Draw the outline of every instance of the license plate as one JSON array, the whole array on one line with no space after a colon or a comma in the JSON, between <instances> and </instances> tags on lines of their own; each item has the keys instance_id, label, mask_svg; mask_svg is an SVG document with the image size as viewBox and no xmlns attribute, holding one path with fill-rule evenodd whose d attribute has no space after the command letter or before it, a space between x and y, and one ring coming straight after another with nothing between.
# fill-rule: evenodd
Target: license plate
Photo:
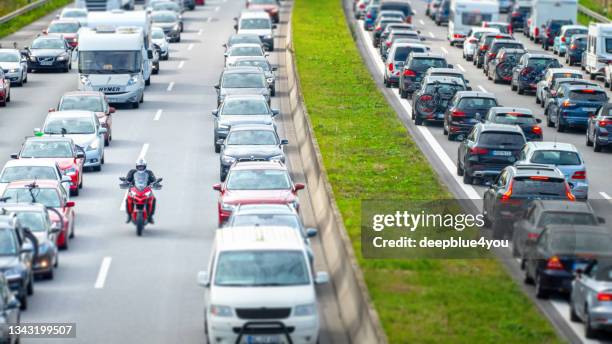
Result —
<instances>
[{"instance_id":1,"label":"license plate","mask_svg":"<svg viewBox=\"0 0 612 344\"><path fill-rule=\"evenodd\" d=\"M495 156L511 156L511 152L509 151L499 151L495 150L491 153Z\"/></svg>"},{"instance_id":2,"label":"license plate","mask_svg":"<svg viewBox=\"0 0 612 344\"><path fill-rule=\"evenodd\" d=\"M47 66L49 66L53 64L53 62L51 61L40 61L40 65Z\"/></svg>"},{"instance_id":3,"label":"license plate","mask_svg":"<svg viewBox=\"0 0 612 344\"><path fill-rule=\"evenodd\" d=\"M597 109L596 108L592 108L588 107L590 108L583 108L583 111L592 112L593 112Z\"/></svg>"},{"instance_id":4,"label":"license plate","mask_svg":"<svg viewBox=\"0 0 612 344\"><path fill-rule=\"evenodd\" d=\"M281 337L277 335L250 335L245 337L245 339L244 343L249 344L280 344L281 342Z\"/></svg>"}]
</instances>

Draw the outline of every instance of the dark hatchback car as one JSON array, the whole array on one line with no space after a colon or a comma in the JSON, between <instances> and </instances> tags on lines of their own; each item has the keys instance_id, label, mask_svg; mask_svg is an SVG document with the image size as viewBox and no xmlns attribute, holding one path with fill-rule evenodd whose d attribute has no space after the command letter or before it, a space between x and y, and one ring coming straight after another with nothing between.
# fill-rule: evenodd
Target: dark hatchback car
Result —
<instances>
[{"instance_id":1,"label":"dark hatchback car","mask_svg":"<svg viewBox=\"0 0 612 344\"><path fill-rule=\"evenodd\" d=\"M536 199L553 200L575 200L562 172L555 167L547 165L522 164L520 165L513 165L505 167L486 191L483 196L483 213L486 223L491 224L494 238L504 238L513 228L513 223L522 219L531 201Z\"/></svg>"},{"instance_id":2,"label":"dark hatchback car","mask_svg":"<svg viewBox=\"0 0 612 344\"><path fill-rule=\"evenodd\" d=\"M402 98L406 98L420 87L422 79L426 71L430 68L452 68L452 66L448 64L445 58L441 54L425 53L416 53L412 52L409 56L400 76L399 85L399 92Z\"/></svg>"},{"instance_id":3,"label":"dark hatchback car","mask_svg":"<svg viewBox=\"0 0 612 344\"><path fill-rule=\"evenodd\" d=\"M495 83L505 82L506 83L510 82L512 78L512 70L518 63L520 59L527 51L523 49L501 48L498 52L495 58L488 61L487 77Z\"/></svg>"},{"instance_id":4,"label":"dark hatchback car","mask_svg":"<svg viewBox=\"0 0 612 344\"><path fill-rule=\"evenodd\" d=\"M542 41L542 47L544 50L548 50L548 48L553 46L555 37L559 35L561 30L561 27L565 25L570 25L575 24L570 20L564 20L555 19L547 21L544 27L544 33L545 37Z\"/></svg>"},{"instance_id":5,"label":"dark hatchback car","mask_svg":"<svg viewBox=\"0 0 612 344\"><path fill-rule=\"evenodd\" d=\"M389 10L396 11L400 11L404 13L405 17L405 21L408 23L412 23L412 17L416 14L412 9L410 2L406 1L388 0L384 0L381 2L380 9L382 11Z\"/></svg>"},{"instance_id":6,"label":"dark hatchback car","mask_svg":"<svg viewBox=\"0 0 612 344\"><path fill-rule=\"evenodd\" d=\"M379 17L374 25L374 28L372 32L372 42L374 47L379 47L379 45L381 41L381 36L383 32L389 24L396 23L403 23L401 19L397 18L386 18L379 16Z\"/></svg>"},{"instance_id":7,"label":"dark hatchback car","mask_svg":"<svg viewBox=\"0 0 612 344\"><path fill-rule=\"evenodd\" d=\"M512 125L518 125L523 131L523 133L528 141L542 141L543 137L542 129L539 125L542 121L535 117L530 109L525 108L503 107L494 107L489 109L489 111L484 118L484 123L492 123Z\"/></svg>"},{"instance_id":8,"label":"dark hatchback car","mask_svg":"<svg viewBox=\"0 0 612 344\"><path fill-rule=\"evenodd\" d=\"M464 91L456 94L444 116L443 132L451 141L457 139L462 140L472 129L478 122L479 124L490 108L499 106L498 102L494 94L475 91Z\"/></svg>"},{"instance_id":9,"label":"dark hatchback car","mask_svg":"<svg viewBox=\"0 0 612 344\"><path fill-rule=\"evenodd\" d=\"M517 66L513 69L511 83L511 89L516 90L519 94L523 94L526 92L534 92L537 88L537 84L543 77L547 68L561 68L562 66L555 57L547 54L527 53L521 57Z\"/></svg>"},{"instance_id":10,"label":"dark hatchback car","mask_svg":"<svg viewBox=\"0 0 612 344\"><path fill-rule=\"evenodd\" d=\"M537 241L533 244L528 245L525 251L525 283L535 283L535 294L537 298L546 298L553 292L569 293L572 289L572 282L578 269L582 271L595 259L609 259L612 245L612 235L607 228L600 226L590 226L554 225L545 227Z\"/></svg>"},{"instance_id":11,"label":"dark hatchback car","mask_svg":"<svg viewBox=\"0 0 612 344\"><path fill-rule=\"evenodd\" d=\"M478 67L476 68L481 68L484 64L485 59L485 55L489 49L491 45L494 40L504 39L508 39L512 40L514 38L510 34L498 33L486 33L481 35L478 43L477 48L475 55L473 59L473 63Z\"/></svg>"},{"instance_id":12,"label":"dark hatchback car","mask_svg":"<svg viewBox=\"0 0 612 344\"><path fill-rule=\"evenodd\" d=\"M565 84L560 87L554 97L548 103L545 112L547 126L556 128L558 132L562 132L571 127L586 128L590 117L594 116L597 112L599 108L608 102L608 97L605 90L599 86L583 85L571 85Z\"/></svg>"},{"instance_id":13,"label":"dark hatchback car","mask_svg":"<svg viewBox=\"0 0 612 344\"><path fill-rule=\"evenodd\" d=\"M24 54L27 58L28 62L28 72L43 71L56 71L69 72L71 67L71 48L62 36L52 35L38 36L33 42L31 46L24 49Z\"/></svg>"},{"instance_id":14,"label":"dark hatchback car","mask_svg":"<svg viewBox=\"0 0 612 344\"><path fill-rule=\"evenodd\" d=\"M443 121L444 115L451 103L451 100L458 91L465 91L466 87L464 81L460 78L441 76L428 76L423 80L421 88L413 94L412 118L416 125L421 125L425 122L439 122Z\"/></svg>"},{"instance_id":15,"label":"dark hatchback car","mask_svg":"<svg viewBox=\"0 0 612 344\"><path fill-rule=\"evenodd\" d=\"M480 123L475 125L471 132L467 136L460 144L458 148L457 163L457 174L463 177L464 184L472 184L475 178L484 181L491 178L497 177L503 169L517 161L522 147L527 142L521 129L516 126L497 124L486 124Z\"/></svg>"},{"instance_id":16,"label":"dark hatchback car","mask_svg":"<svg viewBox=\"0 0 612 344\"><path fill-rule=\"evenodd\" d=\"M523 44L513 39L494 39L491 43L490 47L486 52L484 56L483 65L483 72L487 76L490 65L490 61L494 60L497 56L499 52L502 48L520 49L524 49Z\"/></svg>"},{"instance_id":17,"label":"dark hatchback car","mask_svg":"<svg viewBox=\"0 0 612 344\"><path fill-rule=\"evenodd\" d=\"M565 63L571 66L575 64L580 64L582 60L582 53L586 50L587 42L588 35L578 34L572 36L569 43L565 56Z\"/></svg>"},{"instance_id":18,"label":"dark hatchback car","mask_svg":"<svg viewBox=\"0 0 612 344\"><path fill-rule=\"evenodd\" d=\"M612 132L612 103L607 103L600 108L595 116L589 118L586 133L586 146L593 146L594 152L600 152L605 147L609 147L612 143L612 137L610 137Z\"/></svg>"},{"instance_id":19,"label":"dark hatchback car","mask_svg":"<svg viewBox=\"0 0 612 344\"><path fill-rule=\"evenodd\" d=\"M521 6L517 3L513 8L509 16L509 21L514 31L522 31L525 23L531 12L531 6Z\"/></svg>"},{"instance_id":20,"label":"dark hatchback car","mask_svg":"<svg viewBox=\"0 0 612 344\"><path fill-rule=\"evenodd\" d=\"M434 14L433 19L438 26L448 23L449 19L450 11L450 0L443 0L439 7L437 9Z\"/></svg>"},{"instance_id":21,"label":"dark hatchback car","mask_svg":"<svg viewBox=\"0 0 612 344\"><path fill-rule=\"evenodd\" d=\"M557 78L552 82L551 87L545 90L542 94L542 99L543 97L542 104L544 108L546 108L546 104L552 99L554 95L556 95L561 87L566 84L571 85L584 85L599 86L596 82L578 78Z\"/></svg>"},{"instance_id":22,"label":"dark hatchback car","mask_svg":"<svg viewBox=\"0 0 612 344\"><path fill-rule=\"evenodd\" d=\"M513 256L517 258L521 258L521 267L524 267L524 253L527 245L535 243L545 226L550 225L584 225L595 226L605 222L605 220L596 216L590 205L586 202L580 202L553 200L535 200L530 203L524 216L513 224L512 238L513 246Z\"/></svg>"}]
</instances>

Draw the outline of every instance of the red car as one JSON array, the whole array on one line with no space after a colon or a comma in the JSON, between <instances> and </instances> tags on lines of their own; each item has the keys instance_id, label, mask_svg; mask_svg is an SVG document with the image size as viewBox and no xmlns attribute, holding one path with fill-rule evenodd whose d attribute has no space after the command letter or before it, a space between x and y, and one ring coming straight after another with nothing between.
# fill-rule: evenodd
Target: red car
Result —
<instances>
[{"instance_id":1,"label":"red car","mask_svg":"<svg viewBox=\"0 0 612 344\"><path fill-rule=\"evenodd\" d=\"M267 12L270 16L273 23L279 23L279 4L277 0L247 0L246 7L251 10L262 10Z\"/></svg>"},{"instance_id":2,"label":"red car","mask_svg":"<svg viewBox=\"0 0 612 344\"><path fill-rule=\"evenodd\" d=\"M12 94L10 92L11 88L11 81L5 77L5 75L1 68L0 71L0 106L4 108L11 99L10 95Z\"/></svg>"},{"instance_id":3,"label":"red car","mask_svg":"<svg viewBox=\"0 0 612 344\"><path fill-rule=\"evenodd\" d=\"M19 153L11 154L11 158L16 159L38 159L56 162L63 174L71 178L70 189L70 194L76 196L79 194L79 189L83 187L83 170L85 153L82 149L75 145L71 138L61 137L30 137L23 143Z\"/></svg>"},{"instance_id":4,"label":"red car","mask_svg":"<svg viewBox=\"0 0 612 344\"><path fill-rule=\"evenodd\" d=\"M74 210L75 202L69 201L68 196L63 187L58 181L50 180L24 180L9 183L4 192L2 198L10 197L7 201L14 203L39 203L56 210L61 214L61 219L55 211L49 211L49 216L54 225L56 224L61 225L63 219L63 227L57 238L56 245L62 249L68 249L69 243L68 238L74 237L75 214ZM35 199L31 196L34 195Z\"/></svg>"},{"instance_id":5,"label":"red car","mask_svg":"<svg viewBox=\"0 0 612 344\"><path fill-rule=\"evenodd\" d=\"M78 32L81 27L81 25L79 21L75 19L58 19L51 22L47 28L42 31L45 34L61 34L68 44L73 48L78 47Z\"/></svg>"},{"instance_id":6,"label":"red car","mask_svg":"<svg viewBox=\"0 0 612 344\"><path fill-rule=\"evenodd\" d=\"M218 215L219 225L221 225L229 218L236 206L243 204L263 204L261 203L287 204L292 205L295 209L299 211L299 205L297 191L304 189L304 184L293 182L285 165L277 161L249 161L247 162L238 162L231 167L224 183L213 185L213 189L220 192L218 203Z\"/></svg>"},{"instance_id":7,"label":"red car","mask_svg":"<svg viewBox=\"0 0 612 344\"><path fill-rule=\"evenodd\" d=\"M116 109L110 106L107 97L103 92L93 91L72 91L64 94L60 100L57 109L53 108L49 108L49 112L71 110L76 110L91 111L95 113L102 127L106 128L108 130L105 134L105 146L108 146L112 140L112 114L115 113Z\"/></svg>"}]
</instances>

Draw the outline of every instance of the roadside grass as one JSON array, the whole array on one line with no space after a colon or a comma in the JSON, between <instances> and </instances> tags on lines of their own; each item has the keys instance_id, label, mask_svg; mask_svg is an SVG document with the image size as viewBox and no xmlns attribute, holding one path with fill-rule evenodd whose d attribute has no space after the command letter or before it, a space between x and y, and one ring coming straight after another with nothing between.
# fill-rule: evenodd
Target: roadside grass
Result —
<instances>
[{"instance_id":1,"label":"roadside grass","mask_svg":"<svg viewBox=\"0 0 612 344\"><path fill-rule=\"evenodd\" d=\"M577 20L580 25L588 26L592 20L593 19L584 14L579 12L577 16Z\"/></svg>"},{"instance_id":2,"label":"roadside grass","mask_svg":"<svg viewBox=\"0 0 612 344\"><path fill-rule=\"evenodd\" d=\"M74 0L51 0L51 1L37 8L0 25L0 39L17 31L38 19L57 9L74 2ZM0 4L8 3L12 3L12 1L3 1L5 2L0 2ZM8 13L22 6L18 6L7 12ZM5 7L0 5L0 10L4 10ZM0 15L7 14L5 13Z\"/></svg>"},{"instance_id":3,"label":"roadside grass","mask_svg":"<svg viewBox=\"0 0 612 344\"><path fill-rule=\"evenodd\" d=\"M606 12L608 12L605 7L600 1L594 0L579 0L579 4L591 10L608 17L610 19L610 15Z\"/></svg>"},{"instance_id":4,"label":"roadside grass","mask_svg":"<svg viewBox=\"0 0 612 344\"><path fill-rule=\"evenodd\" d=\"M373 199L447 199L452 197L438 179L428 163L376 86L364 65L347 26L340 0L296 0L293 16L293 39L302 90L333 190L372 297L390 343L484 343L497 342L520 343L555 343L560 342L551 326L510 278L496 259L463 260L397 260L363 259L360 248L360 200Z\"/></svg>"},{"instance_id":5,"label":"roadside grass","mask_svg":"<svg viewBox=\"0 0 612 344\"><path fill-rule=\"evenodd\" d=\"M32 0L0 0L0 16L3 16L15 10L28 4Z\"/></svg>"}]
</instances>

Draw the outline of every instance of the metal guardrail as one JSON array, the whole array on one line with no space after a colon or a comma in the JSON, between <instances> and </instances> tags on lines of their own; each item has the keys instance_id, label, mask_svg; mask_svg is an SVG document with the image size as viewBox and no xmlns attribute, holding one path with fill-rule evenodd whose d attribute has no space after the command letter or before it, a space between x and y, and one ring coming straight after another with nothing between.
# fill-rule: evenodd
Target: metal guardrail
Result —
<instances>
[{"instance_id":1,"label":"metal guardrail","mask_svg":"<svg viewBox=\"0 0 612 344\"><path fill-rule=\"evenodd\" d=\"M578 5L578 11L589 17L594 19L598 22L605 23L611 23L612 21L608 18L607 17L589 9L581 5Z\"/></svg>"},{"instance_id":2,"label":"metal guardrail","mask_svg":"<svg viewBox=\"0 0 612 344\"><path fill-rule=\"evenodd\" d=\"M41 6L50 1L51 0L37 0L4 16L0 17L0 24L1 24L5 23L14 18L20 15L24 14Z\"/></svg>"}]
</instances>

